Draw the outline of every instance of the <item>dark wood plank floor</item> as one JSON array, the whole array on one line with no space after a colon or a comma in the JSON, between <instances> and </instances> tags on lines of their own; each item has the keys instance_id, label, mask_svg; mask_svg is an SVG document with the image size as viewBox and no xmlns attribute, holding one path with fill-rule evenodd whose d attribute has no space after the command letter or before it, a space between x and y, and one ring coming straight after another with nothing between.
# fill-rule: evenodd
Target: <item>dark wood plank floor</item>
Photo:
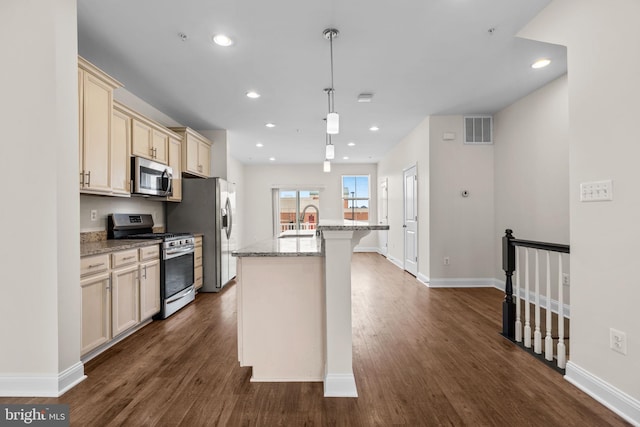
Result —
<instances>
[{"instance_id":1,"label":"dark wood plank floor","mask_svg":"<svg viewBox=\"0 0 640 427\"><path fill-rule=\"evenodd\" d=\"M415 426L619 426L628 424L564 380L561 376L500 336L502 293L493 289L428 289L377 254L355 254L353 260L353 302L354 370L360 398L324 398L322 383L250 383L250 368L240 368L237 361L235 286L228 286L221 294L200 294L195 302L167 320L154 322L86 364L88 379L58 399L0 398L3 403L69 403L71 410L71 423L75 426L207 426L218 425L241 426L373 426L407 425Z\"/></svg>"}]
</instances>

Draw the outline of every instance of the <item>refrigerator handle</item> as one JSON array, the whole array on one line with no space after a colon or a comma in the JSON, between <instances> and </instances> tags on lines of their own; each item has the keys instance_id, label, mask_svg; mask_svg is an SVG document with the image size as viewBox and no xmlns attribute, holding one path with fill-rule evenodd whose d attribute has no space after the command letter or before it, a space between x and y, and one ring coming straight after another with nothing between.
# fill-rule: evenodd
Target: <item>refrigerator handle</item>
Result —
<instances>
[{"instance_id":1,"label":"refrigerator handle","mask_svg":"<svg viewBox=\"0 0 640 427\"><path fill-rule=\"evenodd\" d=\"M232 214L232 210L231 203L229 198L227 198L225 203L226 217L227 218L225 226L226 230L227 239L230 239L231 234L232 230L233 221Z\"/></svg>"}]
</instances>

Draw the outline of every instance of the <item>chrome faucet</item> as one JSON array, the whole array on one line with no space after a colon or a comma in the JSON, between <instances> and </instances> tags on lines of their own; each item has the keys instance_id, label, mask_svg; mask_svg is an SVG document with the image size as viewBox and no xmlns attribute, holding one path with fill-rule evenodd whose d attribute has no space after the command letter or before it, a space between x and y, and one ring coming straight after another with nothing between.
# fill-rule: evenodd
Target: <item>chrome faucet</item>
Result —
<instances>
[{"instance_id":1,"label":"chrome faucet","mask_svg":"<svg viewBox=\"0 0 640 427\"><path fill-rule=\"evenodd\" d=\"M304 220L306 212L308 208L313 208L316 212L316 225L318 224L319 218L319 211L318 207L312 204L307 204L303 209L301 213L299 218L299 222L302 223ZM316 227L316 235L319 235L319 229L318 231Z\"/></svg>"}]
</instances>

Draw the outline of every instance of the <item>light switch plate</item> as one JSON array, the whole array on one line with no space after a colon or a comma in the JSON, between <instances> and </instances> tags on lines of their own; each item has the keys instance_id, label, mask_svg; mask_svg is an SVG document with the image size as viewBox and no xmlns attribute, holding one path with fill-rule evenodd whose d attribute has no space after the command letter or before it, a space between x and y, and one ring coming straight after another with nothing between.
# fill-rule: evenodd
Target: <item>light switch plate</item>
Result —
<instances>
[{"instance_id":1,"label":"light switch plate","mask_svg":"<svg viewBox=\"0 0 640 427\"><path fill-rule=\"evenodd\" d=\"M610 201L613 200L612 185L612 180L602 180L604 181L586 182L580 184L580 201L583 202Z\"/></svg>"}]
</instances>

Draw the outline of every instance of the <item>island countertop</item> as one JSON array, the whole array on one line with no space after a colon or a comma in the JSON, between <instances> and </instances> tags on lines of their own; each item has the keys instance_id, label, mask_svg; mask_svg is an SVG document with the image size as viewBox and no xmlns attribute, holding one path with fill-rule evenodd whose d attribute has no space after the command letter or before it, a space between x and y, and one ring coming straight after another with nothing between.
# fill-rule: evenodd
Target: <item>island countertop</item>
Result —
<instances>
[{"instance_id":1,"label":"island countertop","mask_svg":"<svg viewBox=\"0 0 640 427\"><path fill-rule=\"evenodd\" d=\"M388 230L390 225L374 224L364 221L342 220L321 220L317 227L318 231L355 231L378 230Z\"/></svg>"},{"instance_id":2,"label":"island countertop","mask_svg":"<svg viewBox=\"0 0 640 427\"><path fill-rule=\"evenodd\" d=\"M323 252L321 243L321 239L314 237L285 237L281 238L274 238L258 242L246 247L232 252L232 256L239 257L289 257L312 256L323 256Z\"/></svg>"}]
</instances>

